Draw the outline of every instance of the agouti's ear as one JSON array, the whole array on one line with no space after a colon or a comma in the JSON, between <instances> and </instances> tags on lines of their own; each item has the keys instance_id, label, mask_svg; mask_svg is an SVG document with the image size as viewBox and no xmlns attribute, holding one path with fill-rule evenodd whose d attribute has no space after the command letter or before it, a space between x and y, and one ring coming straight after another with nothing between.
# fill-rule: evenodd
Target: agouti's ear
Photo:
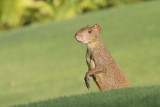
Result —
<instances>
[{"instance_id":1,"label":"agouti's ear","mask_svg":"<svg viewBox=\"0 0 160 107\"><path fill-rule=\"evenodd\" d=\"M101 30L101 27L97 24L96 23L93 27L94 30L98 32L102 31Z\"/></svg>"},{"instance_id":2,"label":"agouti's ear","mask_svg":"<svg viewBox=\"0 0 160 107\"><path fill-rule=\"evenodd\" d=\"M89 23L87 26L88 27L90 27Z\"/></svg>"}]
</instances>

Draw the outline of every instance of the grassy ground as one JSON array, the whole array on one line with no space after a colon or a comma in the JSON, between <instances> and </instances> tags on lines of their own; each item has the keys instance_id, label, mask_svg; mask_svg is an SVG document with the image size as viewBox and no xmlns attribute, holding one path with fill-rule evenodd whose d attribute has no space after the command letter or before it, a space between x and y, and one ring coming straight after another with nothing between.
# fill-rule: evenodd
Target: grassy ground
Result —
<instances>
[{"instance_id":1,"label":"grassy ground","mask_svg":"<svg viewBox=\"0 0 160 107\"><path fill-rule=\"evenodd\" d=\"M86 46L79 43L74 39L74 34L81 28L89 24L94 25L92 24L98 23L102 28L101 34L104 42L117 62L121 67L131 82L133 86L142 86L159 84L160 78L159 79L160 71L160 53L159 49L160 33L160 16L159 12L160 8L160 1L155 1L153 2L148 2L132 5L125 6L108 10L104 10L86 14L70 20L58 21L50 23L32 26L20 29L16 29L2 34L0 36L0 100L0 106L5 106L10 105L30 102L59 97L93 92L97 91L96 85L92 82L90 91L85 87L83 78L87 68L84 57L85 57Z\"/></svg>"},{"instance_id":2,"label":"grassy ground","mask_svg":"<svg viewBox=\"0 0 160 107\"><path fill-rule=\"evenodd\" d=\"M17 107L56 107L75 107L76 104L76 107L159 107L160 105L160 86L152 86L150 87L140 87L124 89L117 90L113 90L100 93L99 92L95 93L91 93L77 96L65 97L60 98L56 99L42 101L34 103L26 104L28 105L24 105L14 106Z\"/></svg>"}]
</instances>

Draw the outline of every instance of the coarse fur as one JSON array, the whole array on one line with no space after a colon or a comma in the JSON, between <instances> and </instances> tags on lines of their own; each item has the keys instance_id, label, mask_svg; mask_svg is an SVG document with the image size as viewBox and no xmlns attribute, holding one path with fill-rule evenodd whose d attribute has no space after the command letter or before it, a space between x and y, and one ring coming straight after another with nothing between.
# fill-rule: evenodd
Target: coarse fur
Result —
<instances>
[{"instance_id":1,"label":"coarse fur","mask_svg":"<svg viewBox=\"0 0 160 107\"><path fill-rule=\"evenodd\" d=\"M113 58L108 50L103 43L101 37L100 38L100 33L101 27L97 24L95 24L92 28L90 25L86 25L88 26L81 29L81 30L76 33L75 37L77 40L78 41L87 45L87 48L86 59L88 67L88 71L85 76L85 80L86 86L88 89L90 88L89 79L90 76L92 76L94 80L100 91L112 89L119 88L128 87L130 86L130 82L129 81L118 65Z\"/></svg>"}]
</instances>

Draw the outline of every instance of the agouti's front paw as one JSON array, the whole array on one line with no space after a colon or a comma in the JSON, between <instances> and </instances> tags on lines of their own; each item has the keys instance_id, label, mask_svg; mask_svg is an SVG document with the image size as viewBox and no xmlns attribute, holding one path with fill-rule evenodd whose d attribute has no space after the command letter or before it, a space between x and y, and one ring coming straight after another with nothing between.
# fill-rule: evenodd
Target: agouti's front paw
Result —
<instances>
[{"instance_id":1,"label":"agouti's front paw","mask_svg":"<svg viewBox=\"0 0 160 107\"><path fill-rule=\"evenodd\" d=\"M89 90L90 86L89 81L89 76L86 72L85 79L84 77L86 86Z\"/></svg>"}]
</instances>

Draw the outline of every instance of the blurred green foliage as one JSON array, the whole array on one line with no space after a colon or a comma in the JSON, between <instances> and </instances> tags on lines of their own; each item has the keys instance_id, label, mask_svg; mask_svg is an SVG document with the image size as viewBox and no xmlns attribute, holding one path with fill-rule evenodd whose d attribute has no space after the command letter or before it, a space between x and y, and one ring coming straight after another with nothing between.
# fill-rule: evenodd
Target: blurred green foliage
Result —
<instances>
[{"instance_id":1,"label":"blurred green foliage","mask_svg":"<svg viewBox=\"0 0 160 107\"><path fill-rule=\"evenodd\" d=\"M13 28L14 27L26 25L31 23L42 22L40 21L51 20L53 18L54 14L54 12L52 8L48 3L41 0L9 0L1 0L0 3L0 28L3 29Z\"/></svg>"},{"instance_id":2,"label":"blurred green foliage","mask_svg":"<svg viewBox=\"0 0 160 107\"><path fill-rule=\"evenodd\" d=\"M137 1L143 1L141 0L0 0L0 30L3 30L26 25L35 23L40 22L58 19L70 18L80 14L84 13L88 11L92 11L107 7L110 7L122 5L126 3L129 3Z\"/></svg>"}]
</instances>

